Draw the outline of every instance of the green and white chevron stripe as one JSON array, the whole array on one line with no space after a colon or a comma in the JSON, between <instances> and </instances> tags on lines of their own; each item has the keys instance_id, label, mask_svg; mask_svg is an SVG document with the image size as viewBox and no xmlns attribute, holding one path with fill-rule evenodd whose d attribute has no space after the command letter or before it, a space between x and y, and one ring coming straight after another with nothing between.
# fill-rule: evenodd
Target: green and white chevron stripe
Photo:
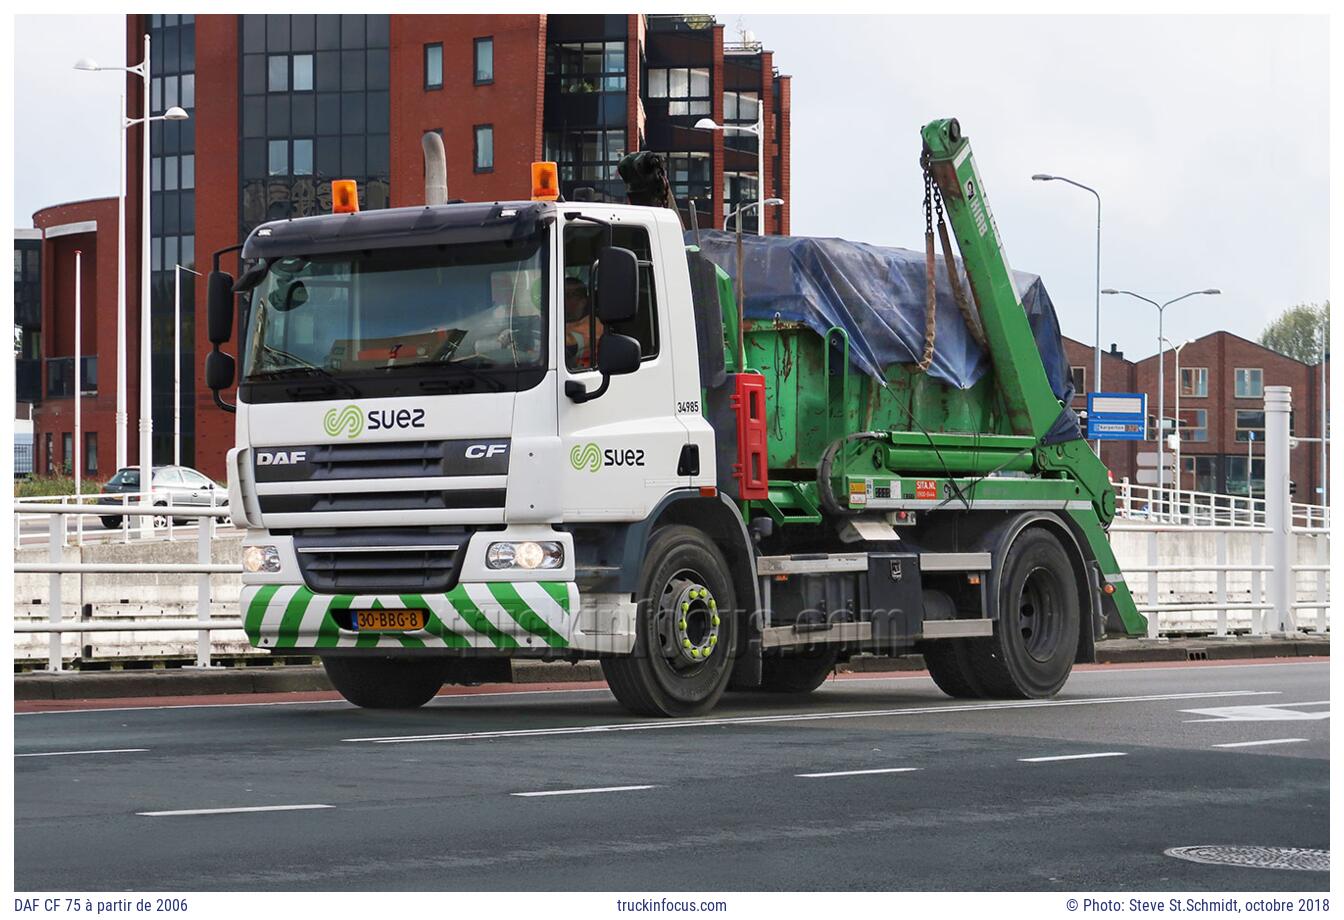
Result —
<instances>
[{"instance_id":1,"label":"green and white chevron stripe","mask_svg":"<svg viewBox=\"0 0 1344 920\"><path fill-rule=\"evenodd\" d=\"M492 582L460 585L445 594L345 595L316 594L302 585L244 585L240 598L245 630L253 646L268 648L455 648L459 649L568 648L573 641L579 601L577 587L571 582ZM425 609L430 612L425 630L402 633L353 632L340 629L330 612L349 609Z\"/></svg>"}]
</instances>

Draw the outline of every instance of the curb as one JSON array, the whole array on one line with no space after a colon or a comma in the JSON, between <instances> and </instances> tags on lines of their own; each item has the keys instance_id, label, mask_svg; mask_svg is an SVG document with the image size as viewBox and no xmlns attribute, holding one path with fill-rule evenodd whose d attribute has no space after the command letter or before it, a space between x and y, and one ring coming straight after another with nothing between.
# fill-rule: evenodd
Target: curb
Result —
<instances>
[{"instance_id":1,"label":"curb","mask_svg":"<svg viewBox=\"0 0 1344 920\"><path fill-rule=\"evenodd\" d=\"M295 665L269 668L168 669L147 671L42 673L16 674L14 680L15 701L94 699L328 691L333 690L321 666ZM1097 644L1097 663L1109 664L1148 662L1259 659L1330 656L1329 639L1287 638L1211 638L1159 640L1109 640ZM512 661L512 682L522 684L603 681L599 661L551 662L521 659ZM924 670L921 656L894 657L862 655L839 667L841 672L866 673Z\"/></svg>"}]
</instances>

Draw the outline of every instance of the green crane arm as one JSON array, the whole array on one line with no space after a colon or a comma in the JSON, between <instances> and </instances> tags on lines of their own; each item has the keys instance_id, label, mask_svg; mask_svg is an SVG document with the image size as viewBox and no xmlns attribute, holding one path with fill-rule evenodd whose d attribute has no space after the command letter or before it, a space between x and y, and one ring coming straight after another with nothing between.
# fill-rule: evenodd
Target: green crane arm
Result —
<instances>
[{"instance_id":1,"label":"green crane arm","mask_svg":"<svg viewBox=\"0 0 1344 920\"><path fill-rule=\"evenodd\" d=\"M1105 466L1081 438L1048 445L1042 442L1063 409L1051 388L969 145L956 119L940 119L923 126L922 135L928 166L941 194L955 235L985 335L1000 395L1014 433L1035 438L1034 464L1041 475L1072 479L1079 494L1091 500L1092 512L1073 510L1069 514L1085 534L1109 590L1110 607L1130 634L1141 633L1148 625L1137 610L1112 551L1104 529L1116 513L1115 493Z\"/></svg>"}]
</instances>

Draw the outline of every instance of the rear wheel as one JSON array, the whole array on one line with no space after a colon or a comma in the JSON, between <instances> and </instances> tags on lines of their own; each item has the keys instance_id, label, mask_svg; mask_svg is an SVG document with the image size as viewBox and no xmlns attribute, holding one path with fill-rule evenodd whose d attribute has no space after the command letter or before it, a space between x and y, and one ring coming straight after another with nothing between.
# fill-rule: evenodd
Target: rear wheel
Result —
<instances>
[{"instance_id":1,"label":"rear wheel","mask_svg":"<svg viewBox=\"0 0 1344 920\"><path fill-rule=\"evenodd\" d=\"M99 518L102 525L105 529L117 529L121 527L122 519L120 516L103 516Z\"/></svg>"},{"instance_id":2,"label":"rear wheel","mask_svg":"<svg viewBox=\"0 0 1344 920\"><path fill-rule=\"evenodd\" d=\"M1057 693L1071 672L1078 645L1081 621L1078 588L1068 553L1052 533L1035 527L1020 534L1011 546L999 579L999 615L992 637L935 641L928 644L924 653L931 675L940 688L953 697L1045 698Z\"/></svg>"},{"instance_id":3,"label":"rear wheel","mask_svg":"<svg viewBox=\"0 0 1344 920\"><path fill-rule=\"evenodd\" d=\"M364 708L387 709L418 708L433 698L444 683L446 664L443 660L370 657L323 657L322 663L333 686L347 701Z\"/></svg>"},{"instance_id":4,"label":"rear wheel","mask_svg":"<svg viewBox=\"0 0 1344 920\"><path fill-rule=\"evenodd\" d=\"M656 531L648 545L641 573L636 619L637 639L632 655L602 660L603 672L617 700L632 713L659 716L692 716L710 711L722 695L732 671L732 653L736 640L735 596L727 565L718 549L702 532L686 526L667 526Z\"/></svg>"},{"instance_id":5,"label":"rear wheel","mask_svg":"<svg viewBox=\"0 0 1344 920\"><path fill-rule=\"evenodd\" d=\"M835 668L839 651L837 647L828 649L812 650L798 655L786 657L767 657L762 662L762 676L761 689L770 692L789 694L808 694L819 688Z\"/></svg>"}]
</instances>

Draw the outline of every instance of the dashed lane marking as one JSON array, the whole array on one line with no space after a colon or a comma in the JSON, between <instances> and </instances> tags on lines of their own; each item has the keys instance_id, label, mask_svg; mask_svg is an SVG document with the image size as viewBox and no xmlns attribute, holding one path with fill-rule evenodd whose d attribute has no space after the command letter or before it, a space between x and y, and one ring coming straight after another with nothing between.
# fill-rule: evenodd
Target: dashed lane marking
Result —
<instances>
[{"instance_id":1,"label":"dashed lane marking","mask_svg":"<svg viewBox=\"0 0 1344 920\"><path fill-rule=\"evenodd\" d=\"M336 807L328 804L297 804L293 805L258 806L206 809L195 809L137 812L141 816L166 817L212 815L262 812L328 809Z\"/></svg>"},{"instance_id":2,"label":"dashed lane marking","mask_svg":"<svg viewBox=\"0 0 1344 920\"><path fill-rule=\"evenodd\" d=\"M1277 695L1279 691L1230 690L1157 695L1112 697L1074 700L1035 700L992 703L849 711L811 712L753 716L692 719L670 719L651 722L612 723L545 728L350 738L341 740L351 743L395 744L486 739L544 737L583 734L749 725L758 725L920 715L941 714L1170 701L1213 698Z\"/></svg>"},{"instance_id":3,"label":"dashed lane marking","mask_svg":"<svg viewBox=\"0 0 1344 920\"><path fill-rule=\"evenodd\" d=\"M1108 758L1127 756L1127 752L1096 752L1090 753L1067 755L1058 755L1024 758L1019 758L1019 762L1030 763L1040 763Z\"/></svg>"},{"instance_id":4,"label":"dashed lane marking","mask_svg":"<svg viewBox=\"0 0 1344 920\"><path fill-rule=\"evenodd\" d=\"M1220 748L1233 748L1300 743L1306 742L1310 739L1302 738L1282 738L1278 739L1272 739L1215 744L1211 747Z\"/></svg>"},{"instance_id":5,"label":"dashed lane marking","mask_svg":"<svg viewBox=\"0 0 1344 920\"><path fill-rule=\"evenodd\" d=\"M627 786L597 787L591 788L535 791L510 793L511 796L520 797L543 797L605 793L629 791L638 791L659 788L654 785L631 785Z\"/></svg>"},{"instance_id":6,"label":"dashed lane marking","mask_svg":"<svg viewBox=\"0 0 1344 920\"><path fill-rule=\"evenodd\" d=\"M800 778L817 778L846 777L851 776L916 772L921 768L907 767L899 767L897 768L888 768L842 771L794 774Z\"/></svg>"}]
</instances>

